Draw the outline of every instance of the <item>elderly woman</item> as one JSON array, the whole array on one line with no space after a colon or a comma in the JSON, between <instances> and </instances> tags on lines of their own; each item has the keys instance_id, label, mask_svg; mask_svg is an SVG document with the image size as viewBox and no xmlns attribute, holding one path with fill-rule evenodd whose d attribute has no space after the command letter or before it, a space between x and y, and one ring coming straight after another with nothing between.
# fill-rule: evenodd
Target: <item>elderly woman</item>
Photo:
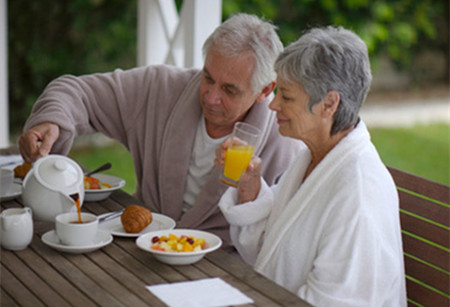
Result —
<instances>
[{"instance_id":1,"label":"elderly woman","mask_svg":"<svg viewBox=\"0 0 450 307\"><path fill-rule=\"evenodd\" d=\"M275 69L278 74L276 95L269 107L277 113L280 134L302 140L307 148L300 152L296 161L275 186L269 187L259 175L263 161L255 157L242 177L238 189L229 188L218 205L231 225L230 232L233 241L241 256L257 270L316 306L406 306L406 297L399 215L398 199L394 183L371 141L368 130L358 115L371 83L371 73L366 44L355 34L343 28L328 27L323 29L312 29L284 50L275 63ZM230 145L228 140L216 152L216 165L222 166L225 149Z\"/></svg>"}]
</instances>

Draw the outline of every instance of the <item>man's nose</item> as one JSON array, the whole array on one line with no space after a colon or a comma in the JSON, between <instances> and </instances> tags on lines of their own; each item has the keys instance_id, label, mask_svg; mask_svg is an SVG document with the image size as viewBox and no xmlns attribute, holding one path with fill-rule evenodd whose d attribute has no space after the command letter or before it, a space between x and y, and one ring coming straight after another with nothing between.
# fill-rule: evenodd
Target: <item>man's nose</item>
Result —
<instances>
[{"instance_id":1,"label":"man's nose","mask_svg":"<svg viewBox=\"0 0 450 307\"><path fill-rule=\"evenodd\" d=\"M221 100L220 92L220 88L218 86L214 85L213 84L208 90L206 94L205 99L208 104L219 104Z\"/></svg>"}]
</instances>

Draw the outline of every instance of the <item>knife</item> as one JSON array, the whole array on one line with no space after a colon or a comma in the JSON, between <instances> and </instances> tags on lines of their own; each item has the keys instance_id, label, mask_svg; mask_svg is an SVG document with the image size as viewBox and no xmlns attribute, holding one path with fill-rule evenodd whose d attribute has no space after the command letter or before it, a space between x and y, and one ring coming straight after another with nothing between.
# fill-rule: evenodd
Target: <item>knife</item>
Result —
<instances>
[{"instance_id":1,"label":"knife","mask_svg":"<svg viewBox=\"0 0 450 307\"><path fill-rule=\"evenodd\" d=\"M116 217L120 216L125 209L121 209L121 210L113 212L110 213L105 215L100 218L99 219L99 223L116 218Z\"/></svg>"}]
</instances>

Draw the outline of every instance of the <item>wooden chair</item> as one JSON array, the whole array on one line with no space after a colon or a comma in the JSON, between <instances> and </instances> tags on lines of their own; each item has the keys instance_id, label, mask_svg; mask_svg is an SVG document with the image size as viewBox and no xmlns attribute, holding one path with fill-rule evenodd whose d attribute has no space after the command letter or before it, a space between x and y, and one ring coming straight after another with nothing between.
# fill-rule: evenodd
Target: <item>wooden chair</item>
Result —
<instances>
[{"instance_id":1,"label":"wooden chair","mask_svg":"<svg viewBox=\"0 0 450 307\"><path fill-rule=\"evenodd\" d=\"M439 183L435 182L392 168L388 167L397 186L400 200L400 213L404 253L408 306L441 306L446 307L450 306L449 294L450 290L450 235L450 187Z\"/></svg>"}]
</instances>

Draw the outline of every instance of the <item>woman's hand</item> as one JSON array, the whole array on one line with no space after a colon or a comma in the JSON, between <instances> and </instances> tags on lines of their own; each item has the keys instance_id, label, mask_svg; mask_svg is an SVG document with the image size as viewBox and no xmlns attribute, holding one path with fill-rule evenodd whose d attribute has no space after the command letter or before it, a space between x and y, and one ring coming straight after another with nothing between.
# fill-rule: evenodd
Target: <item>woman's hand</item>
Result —
<instances>
[{"instance_id":1,"label":"woman's hand","mask_svg":"<svg viewBox=\"0 0 450 307\"><path fill-rule=\"evenodd\" d=\"M258 157L253 157L247 169L241 177L239 181L238 190L240 198L240 202L243 203L255 200L260 191L261 185L261 174L262 160Z\"/></svg>"},{"instance_id":2,"label":"woman's hand","mask_svg":"<svg viewBox=\"0 0 450 307\"><path fill-rule=\"evenodd\" d=\"M261 177L262 160L258 157L253 156L251 160L249 165L246 171L242 175L239 181L238 191L240 198L241 203L252 201L256 198L259 192L261 185L260 177ZM227 138L216 150L216 157L214 161L216 166L220 168L224 167L225 158L226 152L228 148L231 144L231 138Z\"/></svg>"}]
</instances>

